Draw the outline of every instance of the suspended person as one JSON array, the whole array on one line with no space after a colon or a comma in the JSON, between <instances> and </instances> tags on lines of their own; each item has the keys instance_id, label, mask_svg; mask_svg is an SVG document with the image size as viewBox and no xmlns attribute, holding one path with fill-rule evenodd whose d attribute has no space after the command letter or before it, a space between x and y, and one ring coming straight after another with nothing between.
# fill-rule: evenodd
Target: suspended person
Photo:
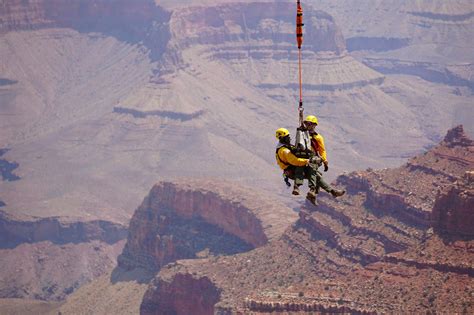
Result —
<instances>
[{"instance_id":1,"label":"suspended person","mask_svg":"<svg viewBox=\"0 0 474 315\"><path fill-rule=\"evenodd\" d=\"M315 152L321 159L324 166L324 172L327 172L329 168L328 163L323 136L315 131L315 129L318 124L318 120L316 116L312 115L308 115L304 120L304 126L309 133L311 138L311 147ZM322 172L316 171L317 182L315 194L318 195L320 188L324 189L326 192L330 193L334 197L339 197L345 194L345 190L340 190L334 189L322 178Z\"/></svg>"},{"instance_id":2,"label":"suspended person","mask_svg":"<svg viewBox=\"0 0 474 315\"><path fill-rule=\"evenodd\" d=\"M316 205L317 177L317 167L312 166L312 164L319 163L320 159L316 157L309 159L303 158L299 158L291 152L295 149L291 144L291 139L289 131L283 127L276 130L276 137L279 141L276 148L276 159L277 163L284 172L284 176L294 180L293 195L300 195L299 186L303 185L305 177L308 181L309 191L307 195L307 199Z\"/></svg>"}]
</instances>

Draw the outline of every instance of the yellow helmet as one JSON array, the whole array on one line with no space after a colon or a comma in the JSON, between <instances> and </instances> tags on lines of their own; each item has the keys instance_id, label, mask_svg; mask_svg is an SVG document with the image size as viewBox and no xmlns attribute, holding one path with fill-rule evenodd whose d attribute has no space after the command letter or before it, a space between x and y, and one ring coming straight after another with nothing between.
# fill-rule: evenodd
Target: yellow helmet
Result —
<instances>
[{"instance_id":1,"label":"yellow helmet","mask_svg":"<svg viewBox=\"0 0 474 315\"><path fill-rule=\"evenodd\" d=\"M312 115L308 115L305 119L304 121L306 122L310 122L314 124L318 125L318 120L316 116Z\"/></svg>"},{"instance_id":2,"label":"yellow helmet","mask_svg":"<svg viewBox=\"0 0 474 315\"><path fill-rule=\"evenodd\" d=\"M279 139L280 139L288 135L289 135L289 131L287 129L283 128L280 128L276 130L276 138Z\"/></svg>"}]
</instances>

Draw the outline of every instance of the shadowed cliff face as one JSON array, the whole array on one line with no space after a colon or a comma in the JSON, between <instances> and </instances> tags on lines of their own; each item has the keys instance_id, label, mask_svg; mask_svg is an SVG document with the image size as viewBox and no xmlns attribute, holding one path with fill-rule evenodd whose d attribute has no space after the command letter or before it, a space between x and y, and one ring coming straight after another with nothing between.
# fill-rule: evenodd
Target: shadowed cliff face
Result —
<instances>
[{"instance_id":1,"label":"shadowed cliff face","mask_svg":"<svg viewBox=\"0 0 474 315\"><path fill-rule=\"evenodd\" d=\"M229 255L250 250L263 245L270 239L280 235L285 227L285 223L289 224L296 217L289 208L272 205L269 201L254 194L249 191L241 190L225 182L197 181L189 180L185 182L163 182L155 185L131 219L127 243L123 253L119 258L119 266L128 269L142 267L157 271L163 266L179 259L204 257L220 255Z\"/></svg>"}]
</instances>

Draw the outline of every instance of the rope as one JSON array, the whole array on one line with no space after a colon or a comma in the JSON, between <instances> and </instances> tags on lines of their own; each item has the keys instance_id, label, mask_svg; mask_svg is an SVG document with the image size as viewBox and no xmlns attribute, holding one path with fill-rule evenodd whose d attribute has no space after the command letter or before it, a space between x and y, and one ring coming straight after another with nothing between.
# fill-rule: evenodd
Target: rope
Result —
<instances>
[{"instance_id":1,"label":"rope","mask_svg":"<svg viewBox=\"0 0 474 315\"><path fill-rule=\"evenodd\" d=\"M302 86L302 66L301 62L302 56L301 48L303 40L303 11L299 0L297 0L297 4L296 25L296 36L298 47L298 54L299 76L299 109L298 107L299 115L299 122L301 127L303 124L303 113L304 109L303 109Z\"/></svg>"}]
</instances>

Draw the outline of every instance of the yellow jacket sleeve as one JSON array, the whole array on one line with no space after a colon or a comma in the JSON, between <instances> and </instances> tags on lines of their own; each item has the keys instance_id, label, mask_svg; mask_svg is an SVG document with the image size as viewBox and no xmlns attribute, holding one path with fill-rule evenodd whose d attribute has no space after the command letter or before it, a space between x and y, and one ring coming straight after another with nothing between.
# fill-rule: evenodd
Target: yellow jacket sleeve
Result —
<instances>
[{"instance_id":1,"label":"yellow jacket sleeve","mask_svg":"<svg viewBox=\"0 0 474 315\"><path fill-rule=\"evenodd\" d=\"M296 166L306 166L308 163L308 159L300 158L297 157L287 148L282 147L278 152L280 158L284 163Z\"/></svg>"},{"instance_id":2,"label":"yellow jacket sleeve","mask_svg":"<svg viewBox=\"0 0 474 315\"><path fill-rule=\"evenodd\" d=\"M312 136L315 141L316 141L317 145L317 146L315 149L319 154L324 162L327 162L327 157L325 148L324 139L322 135L318 134Z\"/></svg>"}]
</instances>

